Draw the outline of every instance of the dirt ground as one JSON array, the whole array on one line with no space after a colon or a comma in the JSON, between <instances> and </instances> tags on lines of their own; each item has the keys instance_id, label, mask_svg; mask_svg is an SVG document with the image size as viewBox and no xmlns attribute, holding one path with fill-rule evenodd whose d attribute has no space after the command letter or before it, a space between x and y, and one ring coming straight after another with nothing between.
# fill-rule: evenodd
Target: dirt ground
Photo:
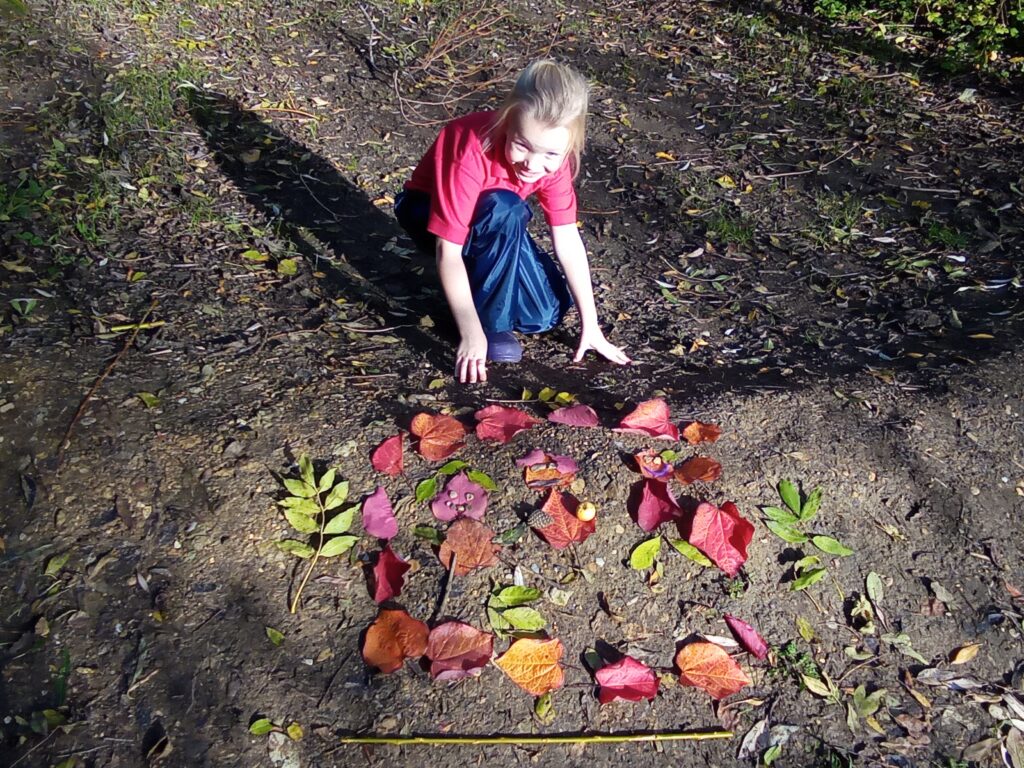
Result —
<instances>
[{"instance_id":1,"label":"dirt ground","mask_svg":"<svg viewBox=\"0 0 1024 768\"><path fill-rule=\"evenodd\" d=\"M483 7L452 3L105 2L32 3L28 17L0 19L0 266L0 766L628 765L937 766L1021 765L1024 703L1024 361L1020 354L1024 150L1020 88L944 72L859 35L756 4L625 2ZM623 369L592 359L572 364L577 324L526 341L523 364L493 367L485 386L453 382L450 322L429 263L415 253L391 216L393 196L446 118L495 104L514 71L540 54L571 62L594 84L588 140L578 191L602 326L637 362ZM350 555L322 563L289 612L306 565L274 544L292 535L277 503L303 455L347 480L357 502L382 485L399 510L394 550L413 564L397 604L422 621L451 617L490 631L485 605L491 589L517 581L541 589L547 635L563 641L565 676L549 717L493 664L475 678L440 684L415 660L389 676L372 672L361 659L362 636L379 611L366 587L378 540L363 534ZM416 525L442 527L412 495L438 467L408 450L402 477L374 472L370 452L422 412L452 414L472 428L475 410L499 402L545 418L545 386L596 409L602 425L593 430L544 423L503 445L470 438L458 457L495 480L485 523L506 532L539 503L514 462L534 447L578 461L577 497L597 504L597 533L569 550L555 551L532 532L502 549L498 565L451 579ZM756 530L739 577L688 560L663 542L655 569L631 569L630 552L647 537L626 511L638 477L631 456L646 447L711 456L724 467L721 479L675 490L684 500L733 501ZM752 623L772 648L765 661L731 648L752 684L721 702L678 682L675 652L696 634L729 639L725 613ZM465 746L341 745L341 735L517 735L699 732L726 729L735 735L715 741ZM762 513L784 478L825 494L809 531L837 539L854 552L840 558L773 535ZM657 670L662 689L652 702L598 704L587 652L603 643ZM693 447L610 430L639 402L663 397L676 421L720 424L721 440ZM816 553L827 573L814 586L794 591L795 563ZM264 717L273 731L249 732Z\"/></svg>"}]
</instances>

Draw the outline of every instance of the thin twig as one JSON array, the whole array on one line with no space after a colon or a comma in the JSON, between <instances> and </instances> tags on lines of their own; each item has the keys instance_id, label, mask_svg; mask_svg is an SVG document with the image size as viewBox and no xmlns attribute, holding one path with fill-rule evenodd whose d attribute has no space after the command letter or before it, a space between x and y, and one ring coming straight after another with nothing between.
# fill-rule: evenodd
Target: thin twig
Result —
<instances>
[{"instance_id":1,"label":"thin twig","mask_svg":"<svg viewBox=\"0 0 1024 768\"><path fill-rule=\"evenodd\" d=\"M434 615L434 620L436 620L444 615L444 611L447 603L455 573L457 562L457 552L453 550L449 566L449 569L440 601Z\"/></svg>"},{"instance_id":2,"label":"thin twig","mask_svg":"<svg viewBox=\"0 0 1024 768\"><path fill-rule=\"evenodd\" d=\"M292 114L298 115L310 119L316 120L317 116L306 111L297 109L276 107L251 107L246 110L252 112L274 112Z\"/></svg>"},{"instance_id":3,"label":"thin twig","mask_svg":"<svg viewBox=\"0 0 1024 768\"><path fill-rule=\"evenodd\" d=\"M557 734L532 736L524 735L496 736L417 736L395 737L369 736L341 736L341 744L446 745L496 745L500 744L523 745L569 744L682 741L698 741L730 738L734 735L731 731L719 730L711 731L642 733L622 734Z\"/></svg>"}]
</instances>

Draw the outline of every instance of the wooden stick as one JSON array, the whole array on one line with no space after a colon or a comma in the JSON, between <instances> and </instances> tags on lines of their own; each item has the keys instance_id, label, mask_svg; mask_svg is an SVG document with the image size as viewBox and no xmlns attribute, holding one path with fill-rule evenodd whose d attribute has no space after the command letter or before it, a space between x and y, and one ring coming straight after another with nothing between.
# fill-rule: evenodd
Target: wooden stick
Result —
<instances>
[{"instance_id":1,"label":"wooden stick","mask_svg":"<svg viewBox=\"0 0 1024 768\"><path fill-rule=\"evenodd\" d=\"M590 734L573 734L486 736L408 736L404 737L368 736L341 736L341 744L433 745L533 745L644 742L687 741L698 741L730 738L734 735L731 731L713 730L708 731L636 733Z\"/></svg>"}]
</instances>

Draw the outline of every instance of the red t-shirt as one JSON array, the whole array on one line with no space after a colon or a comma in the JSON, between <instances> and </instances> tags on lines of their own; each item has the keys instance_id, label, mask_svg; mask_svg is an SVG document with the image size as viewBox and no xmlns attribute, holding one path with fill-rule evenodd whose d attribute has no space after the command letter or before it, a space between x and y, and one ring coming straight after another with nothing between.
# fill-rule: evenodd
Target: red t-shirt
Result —
<instances>
[{"instance_id":1,"label":"red t-shirt","mask_svg":"<svg viewBox=\"0 0 1024 768\"><path fill-rule=\"evenodd\" d=\"M428 193L432 199L427 231L460 246L466 242L477 201L482 192L497 189L513 191L525 200L535 192L549 227L576 223L577 203L572 181L571 164L567 158L558 171L529 184L519 181L505 159L504 137L495 137L495 145L485 152L482 143L495 112L476 112L454 120L443 128L434 143L420 161L404 188Z\"/></svg>"}]
</instances>

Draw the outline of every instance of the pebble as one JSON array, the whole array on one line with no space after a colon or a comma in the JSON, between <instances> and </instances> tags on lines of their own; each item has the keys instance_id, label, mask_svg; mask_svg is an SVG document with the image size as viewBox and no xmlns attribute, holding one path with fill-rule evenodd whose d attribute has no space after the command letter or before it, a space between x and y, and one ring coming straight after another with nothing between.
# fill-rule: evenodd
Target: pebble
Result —
<instances>
[{"instance_id":1,"label":"pebble","mask_svg":"<svg viewBox=\"0 0 1024 768\"><path fill-rule=\"evenodd\" d=\"M0 405L0 414L9 412L15 408L14 403L10 402L6 402L2 405Z\"/></svg>"}]
</instances>

